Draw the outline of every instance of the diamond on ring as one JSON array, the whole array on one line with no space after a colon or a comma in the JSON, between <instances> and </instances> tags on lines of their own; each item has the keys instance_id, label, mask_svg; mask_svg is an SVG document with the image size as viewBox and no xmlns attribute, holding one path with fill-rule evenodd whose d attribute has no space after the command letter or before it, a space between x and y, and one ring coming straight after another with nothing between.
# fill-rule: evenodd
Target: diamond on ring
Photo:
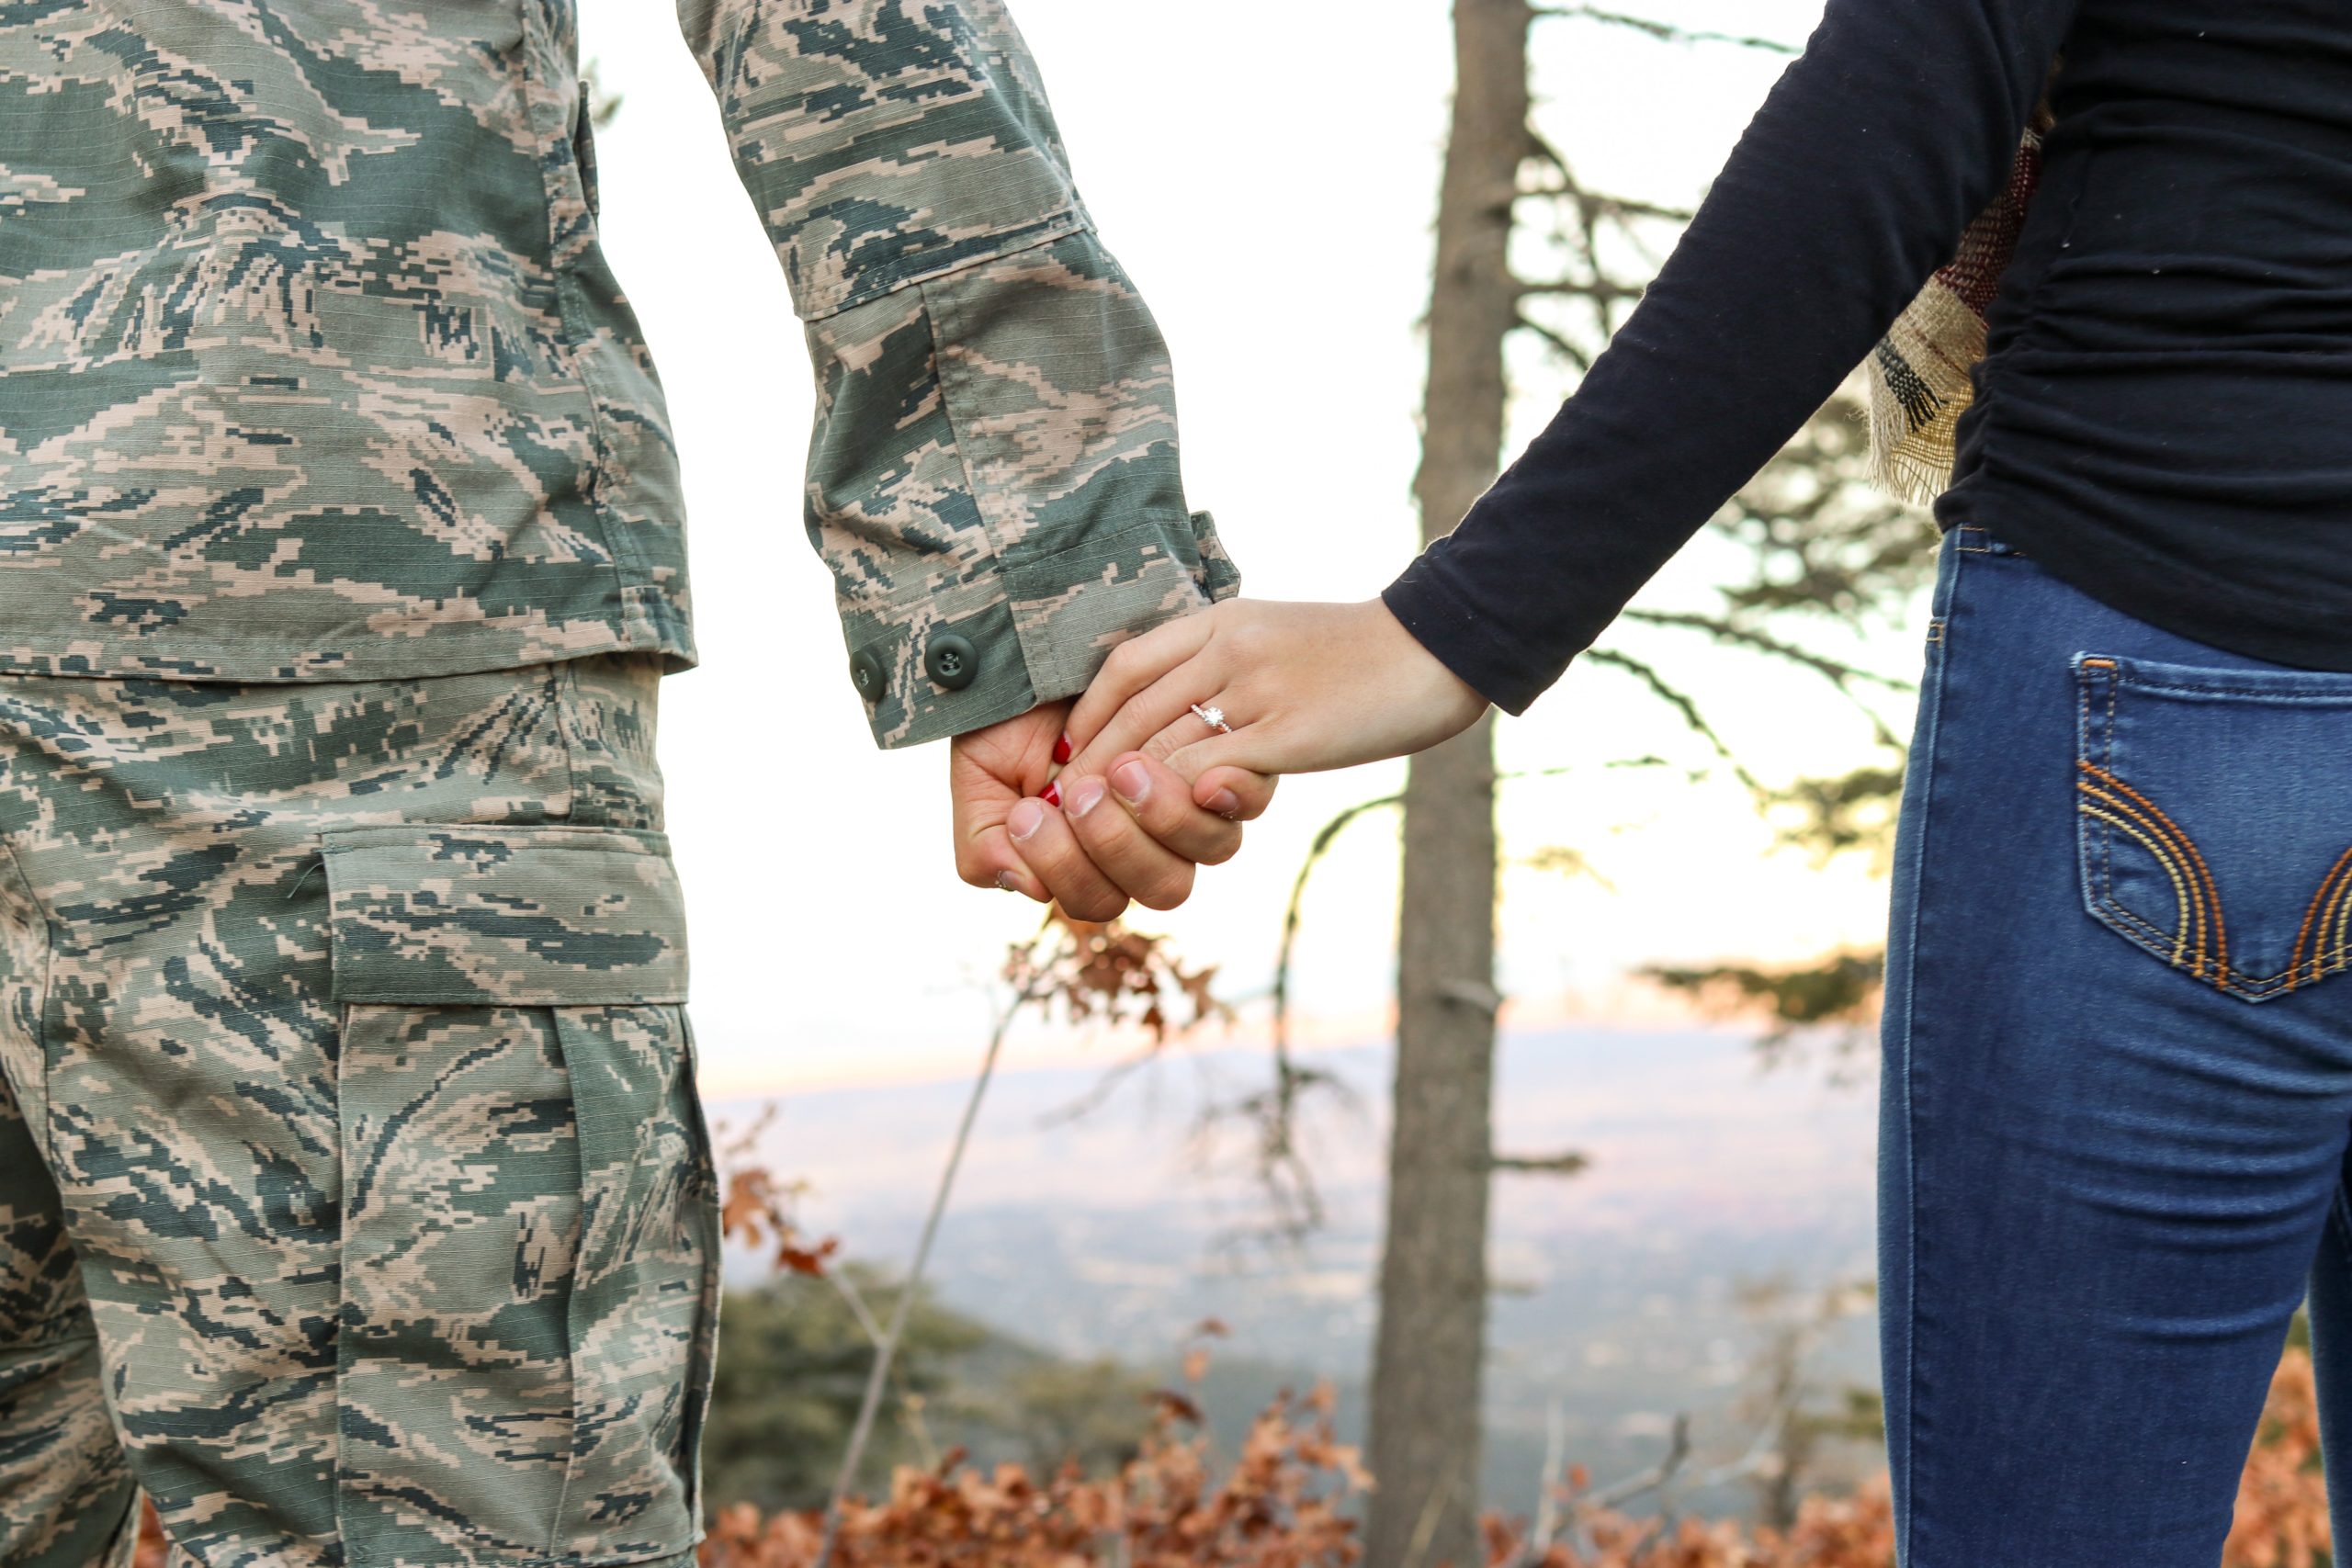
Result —
<instances>
[{"instance_id":1,"label":"diamond on ring","mask_svg":"<svg viewBox=\"0 0 2352 1568\"><path fill-rule=\"evenodd\" d=\"M1227 734L1233 733L1220 707L1213 705L1193 704L1190 710L1203 721L1220 732Z\"/></svg>"}]
</instances>

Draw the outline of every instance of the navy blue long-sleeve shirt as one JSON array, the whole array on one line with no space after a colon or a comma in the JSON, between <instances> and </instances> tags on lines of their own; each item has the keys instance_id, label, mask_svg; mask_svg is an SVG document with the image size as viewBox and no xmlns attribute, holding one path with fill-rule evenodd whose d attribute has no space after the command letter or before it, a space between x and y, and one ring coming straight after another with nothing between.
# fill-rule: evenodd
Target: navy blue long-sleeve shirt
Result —
<instances>
[{"instance_id":1,"label":"navy blue long-sleeve shirt","mask_svg":"<svg viewBox=\"0 0 2352 1568\"><path fill-rule=\"evenodd\" d=\"M1961 420L1955 481L1935 508L1941 525L1977 523L2106 604L2207 644L2296 666L2352 671L2352 6L2340 0L1831 0L1825 19L1754 119L1661 274L1570 400L1449 536L1432 545L1383 595L1406 626L1454 671L1508 712L1522 711L1682 544L1767 462L1866 355L2008 178L2019 138L2046 85L2053 102L2041 187L1992 310L1974 404Z\"/></svg>"}]
</instances>

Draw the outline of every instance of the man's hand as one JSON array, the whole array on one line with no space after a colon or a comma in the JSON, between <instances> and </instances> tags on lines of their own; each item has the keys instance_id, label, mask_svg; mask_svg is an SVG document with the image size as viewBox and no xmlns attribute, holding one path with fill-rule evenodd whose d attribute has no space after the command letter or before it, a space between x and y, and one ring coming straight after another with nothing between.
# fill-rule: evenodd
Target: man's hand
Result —
<instances>
[{"instance_id":1,"label":"man's hand","mask_svg":"<svg viewBox=\"0 0 2352 1568\"><path fill-rule=\"evenodd\" d=\"M949 752L957 870L973 886L1008 888L1042 902L1056 901L1074 919L1106 921L1123 912L1131 899L1155 908L1173 908L1190 895L1196 865L1220 863L1239 848L1242 822L1264 810L1275 781L1232 771L1233 795L1213 811L1194 804L1190 784L1153 758L1120 758L1104 776L1073 777L1066 794L1057 786L1054 770L1069 757L1062 729L1071 705L1066 701L1044 705L1014 718L954 738Z\"/></svg>"}]
</instances>

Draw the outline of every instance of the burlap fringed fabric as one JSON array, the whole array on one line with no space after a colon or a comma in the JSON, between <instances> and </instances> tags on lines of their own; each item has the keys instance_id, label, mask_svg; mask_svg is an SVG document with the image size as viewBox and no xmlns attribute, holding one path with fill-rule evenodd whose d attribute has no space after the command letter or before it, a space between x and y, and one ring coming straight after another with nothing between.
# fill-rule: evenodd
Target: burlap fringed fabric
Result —
<instances>
[{"instance_id":1,"label":"burlap fringed fabric","mask_svg":"<svg viewBox=\"0 0 2352 1568\"><path fill-rule=\"evenodd\" d=\"M1986 352L1986 315L2014 250L2040 176L2042 139L2052 119L2044 104L2023 138L2009 182L1996 199L1969 227L1953 259L1938 270L1878 344L1864 369L1871 434L1869 476L1876 486L1904 502L1925 506L1950 486L1954 464L1956 424L1974 398L1971 371Z\"/></svg>"}]
</instances>

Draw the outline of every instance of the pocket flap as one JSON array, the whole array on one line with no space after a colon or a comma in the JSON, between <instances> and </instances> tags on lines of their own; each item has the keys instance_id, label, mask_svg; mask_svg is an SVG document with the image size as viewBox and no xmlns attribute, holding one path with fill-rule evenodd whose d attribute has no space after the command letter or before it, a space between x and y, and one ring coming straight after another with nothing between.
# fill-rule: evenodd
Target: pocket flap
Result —
<instances>
[{"instance_id":1,"label":"pocket flap","mask_svg":"<svg viewBox=\"0 0 2352 1568\"><path fill-rule=\"evenodd\" d=\"M682 891L662 833L580 827L444 827L405 825L332 830L322 836L331 906L332 994L335 1001L405 1005L594 1006L682 1002L686 997L687 964Z\"/></svg>"}]
</instances>

